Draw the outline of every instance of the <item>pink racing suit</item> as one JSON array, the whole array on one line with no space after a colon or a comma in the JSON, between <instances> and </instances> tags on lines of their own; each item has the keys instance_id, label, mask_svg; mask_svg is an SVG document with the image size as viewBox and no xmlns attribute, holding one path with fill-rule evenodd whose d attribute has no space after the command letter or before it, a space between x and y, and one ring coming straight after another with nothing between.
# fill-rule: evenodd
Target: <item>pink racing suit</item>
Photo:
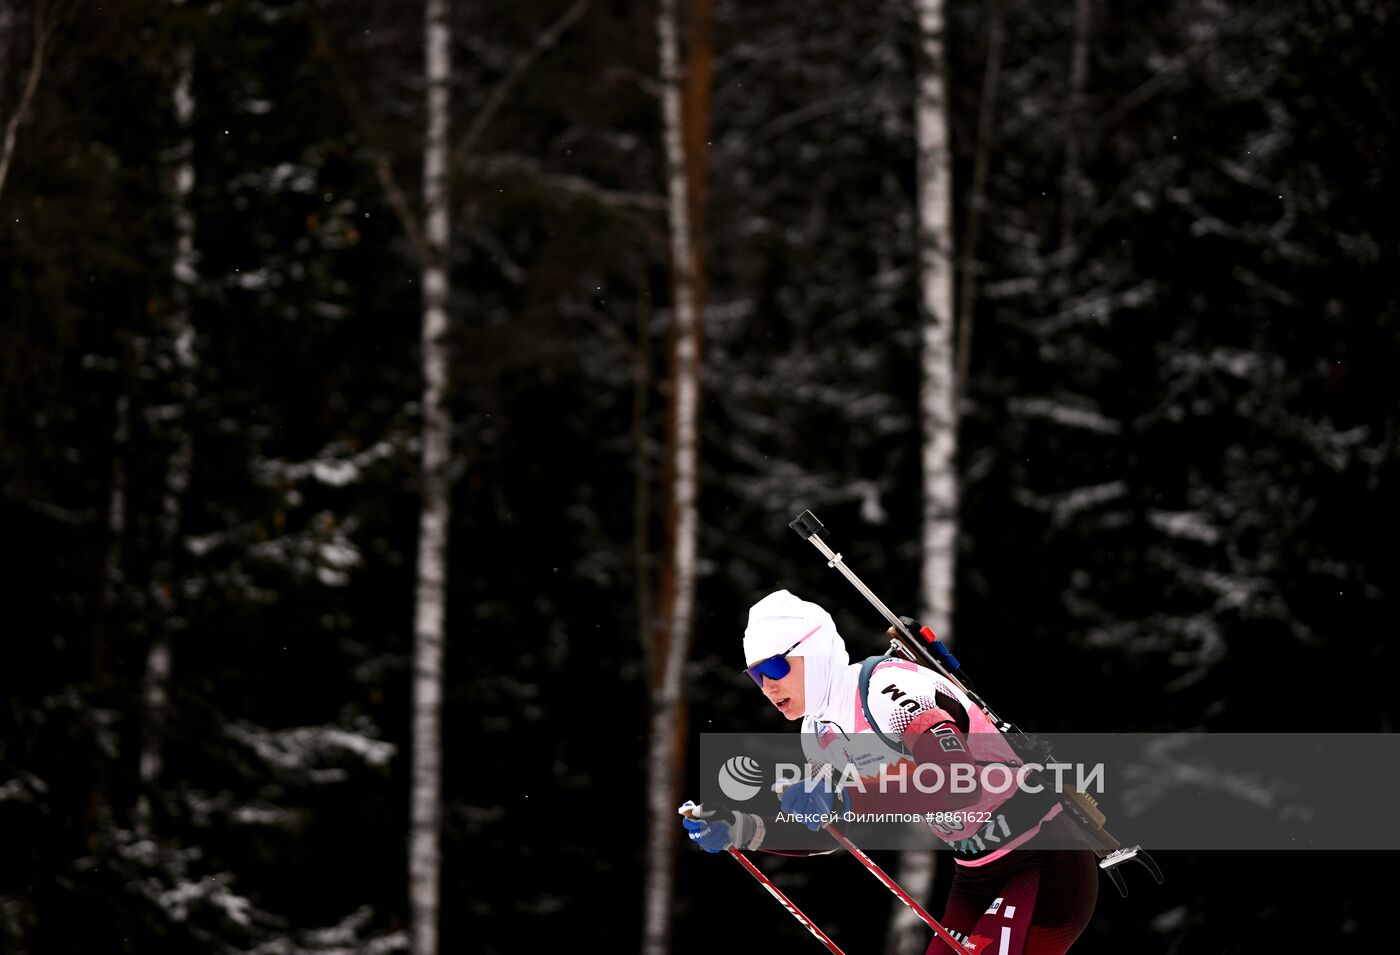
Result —
<instances>
[{"instance_id":1,"label":"pink racing suit","mask_svg":"<svg viewBox=\"0 0 1400 955\"><path fill-rule=\"evenodd\" d=\"M865 788L842 791L847 807L859 813L895 811L924 813L930 832L954 849L957 866L943 925L963 938L966 950L989 955L1062 955L1090 921L1097 897L1097 866L1091 850L1037 850L1034 839L1042 830L1066 837L1073 826L1053 794L1031 794L1014 785L1014 769L1023 765L1003 734L957 685L937 672L900 659L875 665L869 682L869 721L859 698L859 664L851 664L835 677L833 689L851 702L831 719L804 718L802 746L814 771L825 765L840 774L853 767ZM968 792L954 792L950 785L929 793L907 784L909 775L920 767L938 767L949 780L957 769L976 778L988 766L997 766L996 777L1013 781L1003 792L976 784ZM948 949L936 936L929 947L929 955ZM904 776L906 786L892 785Z\"/></svg>"}]
</instances>

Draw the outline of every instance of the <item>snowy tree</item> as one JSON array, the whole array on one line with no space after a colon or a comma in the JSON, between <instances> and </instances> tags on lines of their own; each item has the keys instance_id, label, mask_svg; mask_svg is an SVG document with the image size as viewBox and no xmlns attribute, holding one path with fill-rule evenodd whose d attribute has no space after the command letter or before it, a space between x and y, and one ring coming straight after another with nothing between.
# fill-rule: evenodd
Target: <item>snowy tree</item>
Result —
<instances>
[{"instance_id":1,"label":"snowy tree","mask_svg":"<svg viewBox=\"0 0 1400 955\"><path fill-rule=\"evenodd\" d=\"M413 779L409 862L413 955L437 955L438 919L442 738L441 721L448 532L451 511L449 477L451 421L447 408L447 351L450 243L448 198L449 94L451 77L449 7L447 0L426 0L424 79L427 123L423 151L423 312L422 323L423 401L422 453L423 499L419 530L415 615Z\"/></svg>"},{"instance_id":2,"label":"snowy tree","mask_svg":"<svg viewBox=\"0 0 1400 955\"><path fill-rule=\"evenodd\" d=\"M958 525L957 443L959 420L959 390L955 375L957 343L954 319L952 164L948 116L948 86L945 14L942 0L919 0L916 4L921 53L916 106L921 348L920 416L922 437L922 502L919 619L943 639L952 641ZM917 900L929 897L937 859L933 850L902 853L897 881ZM908 908L896 903L891 913L889 952L914 951L922 941L923 926Z\"/></svg>"},{"instance_id":3,"label":"snowy tree","mask_svg":"<svg viewBox=\"0 0 1400 955\"><path fill-rule=\"evenodd\" d=\"M686 59L682 61L681 42L682 17L677 0L663 0L656 13L668 205L668 228L672 279L668 417L664 484L666 523L665 555L661 571L654 647L649 647L651 704L647 770L648 815L646 901L642 950L649 955L662 955L670 949L670 917L674 895L675 807L680 801L679 777L684 764L686 713L683 679L690 652L695 615L699 534L699 464L703 264L696 219L703 197L703 144L708 93L695 87L708 84L708 1L700 0L689 24Z\"/></svg>"},{"instance_id":4,"label":"snowy tree","mask_svg":"<svg viewBox=\"0 0 1400 955\"><path fill-rule=\"evenodd\" d=\"M704 386L696 392L693 588L672 759L704 731L789 730L737 670L745 607L779 585L828 605L855 657L883 650L885 621L785 529L810 506L840 540L845 559L893 606L958 636L960 658L1000 713L1033 730L1277 729L1278 672L1347 687L1349 706L1324 714L1325 729L1392 728L1398 622L1388 537L1395 479L1398 249L1388 158L1400 136L1387 70L1398 20L1380 3L944 4L960 419L954 618L922 606L924 452L919 95L924 39L915 4L677 3L692 295L678 297L654 4L452 5L445 199L451 568L442 577L443 625L469 636L441 672L438 949L648 935L645 883L656 629L676 615L673 516L680 303L689 300ZM393 5L358 0L0 4L0 949L22 953L379 953L407 947L418 553L424 491L424 23ZM1316 854L1271 853L1266 877L1240 881L1238 858L1178 852L1166 885L1099 908L1083 951L1287 948L1309 926L1355 948L1378 948L1384 884L1318 883ZM735 923L810 945L767 896L716 857L692 850L663 806L674 862L666 942L677 953L732 947ZM879 944L890 899L847 861L767 858L761 864L833 937ZM149 650L169 635L164 700L146 701ZM35 13L61 12L35 77Z\"/></svg>"}]
</instances>

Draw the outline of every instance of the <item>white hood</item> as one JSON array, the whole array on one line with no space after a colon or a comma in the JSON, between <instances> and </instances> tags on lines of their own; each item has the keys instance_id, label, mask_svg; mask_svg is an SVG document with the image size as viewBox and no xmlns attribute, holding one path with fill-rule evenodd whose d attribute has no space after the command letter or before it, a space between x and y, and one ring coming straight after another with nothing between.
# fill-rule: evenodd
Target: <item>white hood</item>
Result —
<instances>
[{"instance_id":1,"label":"white hood","mask_svg":"<svg viewBox=\"0 0 1400 955\"><path fill-rule=\"evenodd\" d=\"M853 687L848 653L829 613L816 604L800 599L784 589L767 595L751 607L744 636L745 666L751 665L767 657L782 653L807 634L812 634L789 654L804 658L805 716L809 719L834 721L849 730Z\"/></svg>"}]
</instances>

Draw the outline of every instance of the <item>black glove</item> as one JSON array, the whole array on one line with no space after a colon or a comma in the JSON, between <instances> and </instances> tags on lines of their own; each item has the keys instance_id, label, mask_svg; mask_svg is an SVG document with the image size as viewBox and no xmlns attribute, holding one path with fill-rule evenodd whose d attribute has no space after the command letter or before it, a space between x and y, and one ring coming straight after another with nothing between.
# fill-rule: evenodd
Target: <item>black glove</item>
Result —
<instances>
[{"instance_id":1,"label":"black glove","mask_svg":"<svg viewBox=\"0 0 1400 955\"><path fill-rule=\"evenodd\" d=\"M719 803L701 804L688 801L677 809L685 818L683 824L692 840L709 852L719 852L731 847L752 850L760 848L766 828L763 818L751 813L736 812Z\"/></svg>"}]
</instances>

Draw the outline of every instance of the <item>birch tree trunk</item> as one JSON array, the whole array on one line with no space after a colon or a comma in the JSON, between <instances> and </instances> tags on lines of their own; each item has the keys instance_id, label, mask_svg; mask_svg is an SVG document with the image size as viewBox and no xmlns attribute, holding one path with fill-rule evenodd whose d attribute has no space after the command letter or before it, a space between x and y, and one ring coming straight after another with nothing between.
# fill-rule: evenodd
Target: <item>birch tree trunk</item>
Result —
<instances>
[{"instance_id":1,"label":"birch tree trunk","mask_svg":"<svg viewBox=\"0 0 1400 955\"><path fill-rule=\"evenodd\" d=\"M951 183L943 0L915 0L921 49L916 104L920 306L922 327L920 416L922 424L922 467L923 487L920 619L945 641L951 637L957 509L957 489L955 467L957 435L957 391L954 376L954 338ZM901 853L898 879L912 897L926 902L935 876L936 851ZM920 951L926 945L925 928L902 903L893 904L886 950L898 953Z\"/></svg>"},{"instance_id":2,"label":"birch tree trunk","mask_svg":"<svg viewBox=\"0 0 1400 955\"><path fill-rule=\"evenodd\" d=\"M417 558L409 868L410 886L411 950L414 955L437 955L440 871L441 771L441 724L448 531L450 518L449 465L451 423L446 401L450 234L447 195L450 58L449 6L446 0L425 0L425 75L427 124L423 160L423 307L421 337L423 372L421 476L422 497Z\"/></svg>"},{"instance_id":3,"label":"birch tree trunk","mask_svg":"<svg viewBox=\"0 0 1400 955\"><path fill-rule=\"evenodd\" d=\"M951 637L957 504L956 471L957 415L954 384L951 166L946 108L946 66L943 48L943 0L917 0L924 64L919 81L917 106L920 293L922 316L921 390L923 505L920 604L922 620L945 640Z\"/></svg>"},{"instance_id":4,"label":"birch tree trunk","mask_svg":"<svg viewBox=\"0 0 1400 955\"><path fill-rule=\"evenodd\" d=\"M191 131L195 105L192 87L194 55L192 43L185 41L177 54L177 74L171 97L179 136L171 154L171 209L175 240L169 305L159 347L169 349L171 385L168 408L158 409L154 417L163 424L174 446L167 466L159 520L158 549L151 581L151 597L158 610L158 620L147 655L143 685L145 726L138 769L141 790L136 807L136 831L143 836L150 835L151 815L149 794L155 790L163 770L163 738L168 708L174 637L184 624L177 598L179 587L177 578L184 500L194 457L188 415L195 396L194 377L197 361L191 303L198 276L192 199L195 182L194 147Z\"/></svg>"},{"instance_id":5,"label":"birch tree trunk","mask_svg":"<svg viewBox=\"0 0 1400 955\"><path fill-rule=\"evenodd\" d=\"M698 433L701 333L698 303L700 262L693 229L690 178L694 166L687 162L677 0L660 0L657 17L673 295L667 452L667 549L661 577L658 611L662 624L655 667L650 670L651 710L648 762L648 822L643 941L643 955L664 955L669 949L676 840L680 831L675 810L679 797L677 785L683 766L685 719L682 671L689 656L695 590L698 531Z\"/></svg>"},{"instance_id":6,"label":"birch tree trunk","mask_svg":"<svg viewBox=\"0 0 1400 955\"><path fill-rule=\"evenodd\" d=\"M334 41L313 9L308 17L320 56L327 62L345 107L372 156L375 171L388 202L420 258L423 301L421 340L423 382L420 468L422 489L415 593L411 792L409 854L411 949L413 955L437 955L439 922L442 764L441 722L444 675L446 594L450 516L450 444L452 425L448 403L451 172L471 155L512 91L533 66L590 8L594 0L574 0L517 60L490 92L454 147L450 144L451 12L448 0L425 0L424 72L427 125L423 149L422 217L420 221L395 175L391 155L354 92L354 86L336 54Z\"/></svg>"}]
</instances>

